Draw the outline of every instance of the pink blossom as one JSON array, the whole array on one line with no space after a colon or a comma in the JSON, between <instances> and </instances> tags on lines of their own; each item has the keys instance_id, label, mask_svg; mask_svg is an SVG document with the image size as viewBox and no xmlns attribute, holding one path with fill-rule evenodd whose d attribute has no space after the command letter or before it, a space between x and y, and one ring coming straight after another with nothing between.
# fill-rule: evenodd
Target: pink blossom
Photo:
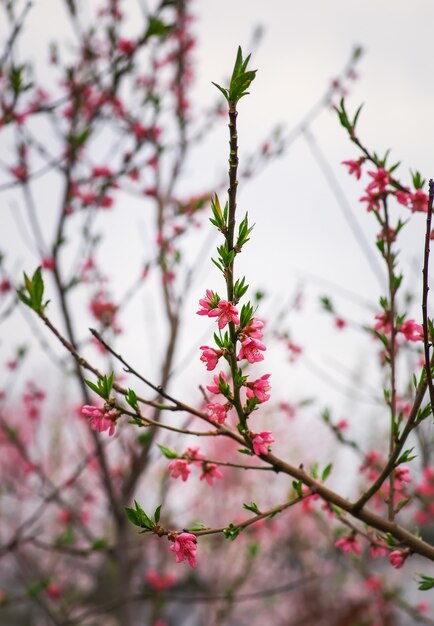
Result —
<instances>
[{"instance_id":1,"label":"pink blossom","mask_svg":"<svg viewBox=\"0 0 434 626\"><path fill-rule=\"evenodd\" d=\"M227 382L227 380L224 372L220 371L219 375L215 375L213 376L213 380L214 384L213 385L209 385L205 388L211 393L216 394L216 395L221 393L220 388L220 377L223 381Z\"/></svg>"},{"instance_id":2,"label":"pink blossom","mask_svg":"<svg viewBox=\"0 0 434 626\"><path fill-rule=\"evenodd\" d=\"M360 545L357 540L357 538L353 535L345 537L342 537L335 542L335 547L342 549L343 552L347 554L353 551L357 555L361 555L361 549Z\"/></svg>"},{"instance_id":3,"label":"pink blossom","mask_svg":"<svg viewBox=\"0 0 434 626\"><path fill-rule=\"evenodd\" d=\"M417 189L415 193L410 195L411 209L412 212L427 212L428 208L428 197L421 189Z\"/></svg>"},{"instance_id":4,"label":"pink blossom","mask_svg":"<svg viewBox=\"0 0 434 626\"><path fill-rule=\"evenodd\" d=\"M383 331L386 335L387 334L391 332L391 326L390 317L388 313L387 314L386 312L375 315L375 319L377 320L376 324L374 325L374 329L379 332Z\"/></svg>"},{"instance_id":5,"label":"pink blossom","mask_svg":"<svg viewBox=\"0 0 434 626\"><path fill-rule=\"evenodd\" d=\"M176 581L176 577L172 574L160 574L155 570L152 569L145 573L145 578L149 585L156 591L162 591L166 589L171 587Z\"/></svg>"},{"instance_id":6,"label":"pink blossom","mask_svg":"<svg viewBox=\"0 0 434 626\"><path fill-rule=\"evenodd\" d=\"M405 550L398 549L393 551L389 554L389 560L392 566L396 569L400 569L409 555L409 551Z\"/></svg>"},{"instance_id":7,"label":"pink blossom","mask_svg":"<svg viewBox=\"0 0 434 626\"><path fill-rule=\"evenodd\" d=\"M245 358L250 364L261 361L265 358L260 351L266 350L266 346L262 344L256 339L248 337L242 341L241 348L238 355L238 359L241 360Z\"/></svg>"},{"instance_id":8,"label":"pink blossom","mask_svg":"<svg viewBox=\"0 0 434 626\"><path fill-rule=\"evenodd\" d=\"M398 190L395 192L395 196L399 204L403 205L404 206L408 206L409 203L411 199L411 194L407 191Z\"/></svg>"},{"instance_id":9,"label":"pink blossom","mask_svg":"<svg viewBox=\"0 0 434 626\"><path fill-rule=\"evenodd\" d=\"M24 165L18 165L20 166L9 167L9 172L18 180L22 182L26 181L28 177L28 170L26 166Z\"/></svg>"},{"instance_id":10,"label":"pink blossom","mask_svg":"<svg viewBox=\"0 0 434 626\"><path fill-rule=\"evenodd\" d=\"M336 328L341 329L345 328L347 324L347 323L342 317L336 316L334 322L335 320L335 324Z\"/></svg>"},{"instance_id":11,"label":"pink blossom","mask_svg":"<svg viewBox=\"0 0 434 626\"><path fill-rule=\"evenodd\" d=\"M225 300L220 300L217 308L213 312L209 314L210 318L212 316L218 315L218 325L219 329L223 329L230 321L236 325L239 325L240 321L239 319L238 312L235 306Z\"/></svg>"},{"instance_id":12,"label":"pink blossom","mask_svg":"<svg viewBox=\"0 0 434 626\"><path fill-rule=\"evenodd\" d=\"M55 265L54 260L52 257L45 256L41 261L41 265L44 269L45 270L54 270Z\"/></svg>"},{"instance_id":13,"label":"pink blossom","mask_svg":"<svg viewBox=\"0 0 434 626\"><path fill-rule=\"evenodd\" d=\"M174 541L174 543L169 549L174 552L176 556L176 562L179 563L187 560L192 569L197 567L197 539L195 535L191 533L183 532L178 535Z\"/></svg>"},{"instance_id":14,"label":"pink blossom","mask_svg":"<svg viewBox=\"0 0 434 626\"><path fill-rule=\"evenodd\" d=\"M396 241L396 229L393 228L389 226L384 226L381 231L377 234L377 239L380 240L384 240L388 241L392 243Z\"/></svg>"},{"instance_id":15,"label":"pink blossom","mask_svg":"<svg viewBox=\"0 0 434 626\"><path fill-rule=\"evenodd\" d=\"M227 416L227 409L226 405L223 405L219 403L208 403L206 406L208 414L210 421L215 422L222 425L225 421Z\"/></svg>"},{"instance_id":16,"label":"pink blossom","mask_svg":"<svg viewBox=\"0 0 434 626\"><path fill-rule=\"evenodd\" d=\"M373 179L371 183L367 186L366 191L370 192L374 190L380 193L385 191L386 187L390 180L389 173L380 167L375 171L371 171L367 174Z\"/></svg>"},{"instance_id":17,"label":"pink blossom","mask_svg":"<svg viewBox=\"0 0 434 626\"><path fill-rule=\"evenodd\" d=\"M207 289L205 298L200 299L199 304L202 308L197 311L196 313L201 316L205 315L211 317L219 315L217 308L219 299L217 294L212 291Z\"/></svg>"},{"instance_id":18,"label":"pink blossom","mask_svg":"<svg viewBox=\"0 0 434 626\"><path fill-rule=\"evenodd\" d=\"M216 350L208 346L201 346L202 354L200 358L201 361L206 364L207 371L212 371L216 366L220 357L224 354L222 350Z\"/></svg>"},{"instance_id":19,"label":"pink blossom","mask_svg":"<svg viewBox=\"0 0 434 626\"><path fill-rule=\"evenodd\" d=\"M62 594L62 590L58 584L54 583L50 583L46 588L45 590L47 594L51 599L55 600L60 598Z\"/></svg>"},{"instance_id":20,"label":"pink blossom","mask_svg":"<svg viewBox=\"0 0 434 626\"><path fill-rule=\"evenodd\" d=\"M106 412L103 409L95 407L91 405L84 405L81 410L82 415L89 418L90 427L94 430L100 432L108 431L108 435L111 436L115 433L115 422L119 414L118 410Z\"/></svg>"},{"instance_id":21,"label":"pink blossom","mask_svg":"<svg viewBox=\"0 0 434 626\"><path fill-rule=\"evenodd\" d=\"M361 166L364 161L363 157L362 159L354 160L350 160L344 161L341 163L347 166L348 166L348 171L349 175L350 175L354 174L358 181L361 177L362 172L361 167Z\"/></svg>"},{"instance_id":22,"label":"pink blossom","mask_svg":"<svg viewBox=\"0 0 434 626\"><path fill-rule=\"evenodd\" d=\"M279 409L286 413L287 417L291 418L291 419L295 417L296 415L296 407L285 401L283 401L279 403Z\"/></svg>"},{"instance_id":23,"label":"pink blossom","mask_svg":"<svg viewBox=\"0 0 434 626\"><path fill-rule=\"evenodd\" d=\"M189 475L191 471L188 464L188 461L184 459L174 459L168 466L168 468L171 473L171 477L176 479L181 476L183 482L187 481Z\"/></svg>"},{"instance_id":24,"label":"pink blossom","mask_svg":"<svg viewBox=\"0 0 434 626\"><path fill-rule=\"evenodd\" d=\"M415 608L420 613L426 613L429 611L430 607L430 605L425 601L421 601L423 602L418 603Z\"/></svg>"},{"instance_id":25,"label":"pink blossom","mask_svg":"<svg viewBox=\"0 0 434 626\"><path fill-rule=\"evenodd\" d=\"M103 292L99 291L95 295L91 301L89 307L95 319L105 326L115 326L115 318L118 308Z\"/></svg>"},{"instance_id":26,"label":"pink blossom","mask_svg":"<svg viewBox=\"0 0 434 626\"><path fill-rule=\"evenodd\" d=\"M371 576L365 580L365 585L367 589L374 592L383 590L383 583L381 579L378 575L373 575Z\"/></svg>"},{"instance_id":27,"label":"pink blossom","mask_svg":"<svg viewBox=\"0 0 434 626\"><path fill-rule=\"evenodd\" d=\"M132 55L136 49L137 45L134 41L127 39L119 39L116 46L118 50L119 51L128 56Z\"/></svg>"},{"instance_id":28,"label":"pink blossom","mask_svg":"<svg viewBox=\"0 0 434 626\"><path fill-rule=\"evenodd\" d=\"M252 442L253 446L254 453L257 455L267 455L269 451L267 446L275 441L270 431L264 431L257 434L251 433Z\"/></svg>"},{"instance_id":29,"label":"pink blossom","mask_svg":"<svg viewBox=\"0 0 434 626\"><path fill-rule=\"evenodd\" d=\"M243 334L253 339L262 339L263 335L262 329L264 328L265 324L263 321L257 318L253 318L249 323L243 330Z\"/></svg>"},{"instance_id":30,"label":"pink blossom","mask_svg":"<svg viewBox=\"0 0 434 626\"><path fill-rule=\"evenodd\" d=\"M12 289L12 287L10 282L8 279L4 279L0 281L0 293L6 293Z\"/></svg>"},{"instance_id":31,"label":"pink blossom","mask_svg":"<svg viewBox=\"0 0 434 626\"><path fill-rule=\"evenodd\" d=\"M361 203L362 202L366 202L367 204L367 211L369 212L373 210L378 212L380 209L380 196L377 194L370 191L366 191L366 195L360 198Z\"/></svg>"},{"instance_id":32,"label":"pink blossom","mask_svg":"<svg viewBox=\"0 0 434 626\"><path fill-rule=\"evenodd\" d=\"M423 327L415 322L415 320L411 319L406 321L402 324L398 330L398 332L401 332L408 341L419 341L423 339Z\"/></svg>"},{"instance_id":33,"label":"pink blossom","mask_svg":"<svg viewBox=\"0 0 434 626\"><path fill-rule=\"evenodd\" d=\"M112 171L109 167L105 166L96 166L92 168L92 176L95 177L108 177L112 176Z\"/></svg>"},{"instance_id":34,"label":"pink blossom","mask_svg":"<svg viewBox=\"0 0 434 626\"><path fill-rule=\"evenodd\" d=\"M336 425L336 429L342 431L347 429L349 425L347 420L344 418L343 417Z\"/></svg>"},{"instance_id":35,"label":"pink blossom","mask_svg":"<svg viewBox=\"0 0 434 626\"><path fill-rule=\"evenodd\" d=\"M202 463L202 473L200 477L200 481L205 480L212 487L214 479L219 479L223 478L223 475L217 464L211 463Z\"/></svg>"},{"instance_id":36,"label":"pink blossom","mask_svg":"<svg viewBox=\"0 0 434 626\"><path fill-rule=\"evenodd\" d=\"M43 269L52 270L55 268L55 262L53 258L51 257L43 257L41 261L41 265Z\"/></svg>"},{"instance_id":37,"label":"pink blossom","mask_svg":"<svg viewBox=\"0 0 434 626\"><path fill-rule=\"evenodd\" d=\"M270 374L265 374L258 380L246 383L246 396L250 399L255 398L261 403L270 399L270 395L266 393L271 387L268 381Z\"/></svg>"},{"instance_id":38,"label":"pink blossom","mask_svg":"<svg viewBox=\"0 0 434 626\"><path fill-rule=\"evenodd\" d=\"M412 482L412 478L410 476L410 471L408 467L403 466L399 466L397 467L396 467L394 472L395 480L400 482L403 483L410 483Z\"/></svg>"},{"instance_id":39,"label":"pink blossom","mask_svg":"<svg viewBox=\"0 0 434 626\"><path fill-rule=\"evenodd\" d=\"M189 447L186 451L183 456L186 459L191 463L193 463L196 465L201 465L200 461L204 459L205 457L204 455L199 452L199 447L197 446L193 446L195 447Z\"/></svg>"},{"instance_id":40,"label":"pink blossom","mask_svg":"<svg viewBox=\"0 0 434 626\"><path fill-rule=\"evenodd\" d=\"M301 355L303 351L302 347L288 340L287 345L289 352L290 350L290 355L289 360L291 363L295 362L297 358Z\"/></svg>"},{"instance_id":41,"label":"pink blossom","mask_svg":"<svg viewBox=\"0 0 434 626\"><path fill-rule=\"evenodd\" d=\"M136 121L131 126L131 131L135 136L138 141L142 141L147 138L148 134L148 130L143 125Z\"/></svg>"},{"instance_id":42,"label":"pink blossom","mask_svg":"<svg viewBox=\"0 0 434 626\"><path fill-rule=\"evenodd\" d=\"M176 276L175 272L173 271L167 270L163 272L163 283L165 284L169 284L173 282Z\"/></svg>"},{"instance_id":43,"label":"pink blossom","mask_svg":"<svg viewBox=\"0 0 434 626\"><path fill-rule=\"evenodd\" d=\"M371 544L370 548L370 552L373 559L374 558L380 557L379 558L386 556L387 552L386 546L381 545L377 544Z\"/></svg>"}]
</instances>

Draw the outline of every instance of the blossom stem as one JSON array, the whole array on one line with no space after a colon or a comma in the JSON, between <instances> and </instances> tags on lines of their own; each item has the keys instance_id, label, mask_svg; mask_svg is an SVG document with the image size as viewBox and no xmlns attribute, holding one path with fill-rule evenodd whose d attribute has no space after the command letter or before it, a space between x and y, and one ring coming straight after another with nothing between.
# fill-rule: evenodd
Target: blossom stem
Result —
<instances>
[{"instance_id":1,"label":"blossom stem","mask_svg":"<svg viewBox=\"0 0 434 626\"><path fill-rule=\"evenodd\" d=\"M229 134L230 138L229 169L228 210L228 220L227 231L225 235L228 252L232 252L235 248L234 243L235 224L236 222L237 192L238 183L237 176L239 159L238 158L237 112L236 107L236 102L230 100L229 105ZM247 420L243 410L240 395L240 387L236 384L237 376L237 362L236 349L237 335L234 322L229 321L229 331L232 347L230 354L228 354L233 384L233 404L237 413L240 423L245 433L247 433ZM228 302L233 303L234 297L234 260L232 260L226 268L225 275L227 290L227 296Z\"/></svg>"},{"instance_id":2,"label":"blossom stem","mask_svg":"<svg viewBox=\"0 0 434 626\"><path fill-rule=\"evenodd\" d=\"M434 388L430 360L430 335L428 321L428 316L429 268L430 240L432 215L434 196L434 181L430 178L429 185L429 198L427 214L425 238L424 263L423 268L423 300L422 304L423 326L424 353L425 357L425 369L430 399L431 410L434 414Z\"/></svg>"},{"instance_id":3,"label":"blossom stem","mask_svg":"<svg viewBox=\"0 0 434 626\"><path fill-rule=\"evenodd\" d=\"M393 239L390 228L387 200L386 194L383 198L386 246L385 251L385 258L387 267L389 290L390 308L389 312L391 329L389 355L390 361L390 397L389 401L391 422L390 427L389 450L389 457L393 454L394 448L397 440L396 427L396 352L397 348L396 341L396 313L395 298L397 290L394 271L394 254L392 250ZM393 521L394 515L395 469L394 466L389 474L388 516L389 520Z\"/></svg>"}]
</instances>

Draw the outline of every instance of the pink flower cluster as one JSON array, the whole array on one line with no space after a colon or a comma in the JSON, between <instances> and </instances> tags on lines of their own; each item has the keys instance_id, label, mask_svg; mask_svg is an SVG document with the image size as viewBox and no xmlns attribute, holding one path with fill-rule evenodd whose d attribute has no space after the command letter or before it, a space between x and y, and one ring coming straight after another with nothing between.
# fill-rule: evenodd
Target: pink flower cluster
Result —
<instances>
[{"instance_id":1,"label":"pink flower cluster","mask_svg":"<svg viewBox=\"0 0 434 626\"><path fill-rule=\"evenodd\" d=\"M401 333L407 341L411 341L414 342L423 340L423 327L413 319L405 320L397 329L397 332ZM388 334L391 332L391 323L389 314L385 312L375 315L376 322L374 326L374 330Z\"/></svg>"},{"instance_id":2,"label":"pink flower cluster","mask_svg":"<svg viewBox=\"0 0 434 626\"><path fill-rule=\"evenodd\" d=\"M206 294L205 298L199 300L199 303L202 308L197 311L197 315L205 315L209 317L218 317L218 326L221 331L227 324L231 322L238 326L240 322L236 307L227 301L219 299L218 295L210 290L206 290Z\"/></svg>"},{"instance_id":3,"label":"pink flower cluster","mask_svg":"<svg viewBox=\"0 0 434 626\"><path fill-rule=\"evenodd\" d=\"M257 455L267 455L269 451L268 448L269 444L271 444L275 441L270 431L264 431L260 433L251 433L251 437L253 446L254 453Z\"/></svg>"},{"instance_id":4,"label":"pink flower cluster","mask_svg":"<svg viewBox=\"0 0 434 626\"><path fill-rule=\"evenodd\" d=\"M81 410L81 414L89 419L90 427L95 431L101 432L108 431L108 435L110 436L114 435L116 422L120 414L118 410L113 408L100 408L90 405L84 405Z\"/></svg>"},{"instance_id":5,"label":"pink flower cluster","mask_svg":"<svg viewBox=\"0 0 434 626\"><path fill-rule=\"evenodd\" d=\"M186 532L182 532L175 537L173 545L169 549L176 554L176 563L182 563L185 559L192 568L197 568L197 539L194 534Z\"/></svg>"},{"instance_id":6,"label":"pink flower cluster","mask_svg":"<svg viewBox=\"0 0 434 626\"><path fill-rule=\"evenodd\" d=\"M168 468L171 473L172 478L176 478L181 477L184 482L187 480L191 472L190 465L193 464L202 468L202 473L200 477L200 481L205 480L211 487L213 484L213 480L223 478L223 474L220 470L218 465L214 463L204 462L202 461L205 459L204 455L199 452L199 447L191 447L187 449L182 458L175 459L169 463Z\"/></svg>"},{"instance_id":7,"label":"pink flower cluster","mask_svg":"<svg viewBox=\"0 0 434 626\"><path fill-rule=\"evenodd\" d=\"M227 412L230 405L226 404L225 405L218 403L207 403L206 407L210 421L220 424L223 424L225 421L227 416Z\"/></svg>"},{"instance_id":8,"label":"pink flower cluster","mask_svg":"<svg viewBox=\"0 0 434 626\"><path fill-rule=\"evenodd\" d=\"M351 536L342 537L335 542L335 547L339 548L346 554L352 552L358 556L360 556L361 552L361 547L357 540L357 537L354 535L349 535Z\"/></svg>"},{"instance_id":9,"label":"pink flower cluster","mask_svg":"<svg viewBox=\"0 0 434 626\"><path fill-rule=\"evenodd\" d=\"M249 400L255 398L261 403L265 402L269 400L270 396L267 392L271 389L268 379L270 378L270 374L265 374L257 380L250 382L246 382L246 395Z\"/></svg>"},{"instance_id":10,"label":"pink flower cluster","mask_svg":"<svg viewBox=\"0 0 434 626\"><path fill-rule=\"evenodd\" d=\"M402 205L410 208L412 212L427 212L428 204L428 195L424 193L422 189L416 189L413 194L409 188L403 189L395 189L392 187L387 188L390 183L390 174L382 167L378 167L377 170L367 172L372 180L367 186L365 191L366 195L360 198L360 201L367 203L367 211L380 211L380 202L383 194L388 193L393 194L398 202ZM341 162L348 167L348 173L355 176L359 181L362 174L362 166L365 161L365 156L357 160L348 160Z\"/></svg>"}]
</instances>

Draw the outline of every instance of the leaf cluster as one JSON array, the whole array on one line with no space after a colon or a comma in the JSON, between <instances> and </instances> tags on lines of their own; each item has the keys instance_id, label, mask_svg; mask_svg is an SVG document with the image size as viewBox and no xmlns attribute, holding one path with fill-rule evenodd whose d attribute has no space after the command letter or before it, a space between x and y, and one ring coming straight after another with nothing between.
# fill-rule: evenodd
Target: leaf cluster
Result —
<instances>
[{"instance_id":1,"label":"leaf cluster","mask_svg":"<svg viewBox=\"0 0 434 626\"><path fill-rule=\"evenodd\" d=\"M243 97L249 93L247 90L254 79L257 70L251 70L247 71L247 68L251 55L248 55L245 60L243 57L241 47L238 47L237 55L230 82L229 89L225 89L216 83L212 82L221 92L229 103L235 104Z\"/></svg>"},{"instance_id":2,"label":"leaf cluster","mask_svg":"<svg viewBox=\"0 0 434 626\"><path fill-rule=\"evenodd\" d=\"M106 401L109 401L112 389L113 383L114 374L113 372L108 376L104 375L101 379L98 379L97 383L93 383L92 381L86 380L85 381L89 388L93 390L95 393Z\"/></svg>"},{"instance_id":3,"label":"leaf cluster","mask_svg":"<svg viewBox=\"0 0 434 626\"><path fill-rule=\"evenodd\" d=\"M43 281L41 267L38 267L34 273L31 279L24 272L24 285L17 290L17 294L20 300L30 308L39 313L43 313L43 312L49 301L43 303L44 287L44 283Z\"/></svg>"}]
</instances>

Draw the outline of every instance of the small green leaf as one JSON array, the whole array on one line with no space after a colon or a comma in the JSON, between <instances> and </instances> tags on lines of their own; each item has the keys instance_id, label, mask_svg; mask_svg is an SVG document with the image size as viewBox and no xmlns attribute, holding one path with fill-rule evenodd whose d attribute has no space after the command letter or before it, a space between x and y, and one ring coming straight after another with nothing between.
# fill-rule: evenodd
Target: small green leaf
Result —
<instances>
[{"instance_id":1,"label":"small green leaf","mask_svg":"<svg viewBox=\"0 0 434 626\"><path fill-rule=\"evenodd\" d=\"M236 526L232 523L230 523L223 531L224 536L228 539L232 541L234 541L238 536L243 529L239 526Z\"/></svg>"},{"instance_id":2,"label":"small green leaf","mask_svg":"<svg viewBox=\"0 0 434 626\"><path fill-rule=\"evenodd\" d=\"M144 528L148 530L152 530L155 525L152 521L147 515L138 502L134 499L135 509L129 508L125 508L126 513L128 518L130 522L139 527Z\"/></svg>"},{"instance_id":3,"label":"small green leaf","mask_svg":"<svg viewBox=\"0 0 434 626\"><path fill-rule=\"evenodd\" d=\"M156 509L154 513L154 520L156 524L158 524L160 520L160 517L162 505L159 505Z\"/></svg>"},{"instance_id":4,"label":"small green leaf","mask_svg":"<svg viewBox=\"0 0 434 626\"><path fill-rule=\"evenodd\" d=\"M423 591L428 590L434 588L434 578L426 575L420 574L420 580L418 583L418 589Z\"/></svg>"},{"instance_id":5,"label":"small green leaf","mask_svg":"<svg viewBox=\"0 0 434 626\"><path fill-rule=\"evenodd\" d=\"M245 455L253 456L255 454L252 451L246 448L240 448L242 449L238 449L238 452Z\"/></svg>"},{"instance_id":6,"label":"small green leaf","mask_svg":"<svg viewBox=\"0 0 434 626\"><path fill-rule=\"evenodd\" d=\"M294 489L294 490L300 498L303 497L303 490L302 488L303 486L301 481L294 481L296 480L292 481L292 485Z\"/></svg>"},{"instance_id":7,"label":"small green leaf","mask_svg":"<svg viewBox=\"0 0 434 626\"><path fill-rule=\"evenodd\" d=\"M137 396L134 390L130 388L129 388L127 392L126 399L127 403L135 410L139 407L138 406Z\"/></svg>"},{"instance_id":8,"label":"small green leaf","mask_svg":"<svg viewBox=\"0 0 434 626\"><path fill-rule=\"evenodd\" d=\"M99 385L94 383L93 382L86 379L84 381L90 389L92 389L97 395L101 396L101 390Z\"/></svg>"},{"instance_id":9,"label":"small green leaf","mask_svg":"<svg viewBox=\"0 0 434 626\"><path fill-rule=\"evenodd\" d=\"M175 459L180 458L178 454L164 446L157 444L164 456L169 459Z\"/></svg>"},{"instance_id":10,"label":"small green leaf","mask_svg":"<svg viewBox=\"0 0 434 626\"><path fill-rule=\"evenodd\" d=\"M323 471L322 473L321 480L324 482L328 477L329 476L332 469L332 463L329 463Z\"/></svg>"},{"instance_id":11,"label":"small green leaf","mask_svg":"<svg viewBox=\"0 0 434 626\"><path fill-rule=\"evenodd\" d=\"M169 33L175 26L170 24L165 24L162 20L157 17L151 16L149 19L148 26L145 37L149 38L153 36L157 36L161 37Z\"/></svg>"},{"instance_id":12,"label":"small green leaf","mask_svg":"<svg viewBox=\"0 0 434 626\"><path fill-rule=\"evenodd\" d=\"M243 508L252 512L258 515L262 514L260 512L260 511L257 506L256 503L252 502L250 503L245 503L243 504Z\"/></svg>"},{"instance_id":13,"label":"small green leaf","mask_svg":"<svg viewBox=\"0 0 434 626\"><path fill-rule=\"evenodd\" d=\"M96 551L106 549L109 544L108 545L108 540L105 538L98 538L93 541L92 545L92 549Z\"/></svg>"}]
</instances>

